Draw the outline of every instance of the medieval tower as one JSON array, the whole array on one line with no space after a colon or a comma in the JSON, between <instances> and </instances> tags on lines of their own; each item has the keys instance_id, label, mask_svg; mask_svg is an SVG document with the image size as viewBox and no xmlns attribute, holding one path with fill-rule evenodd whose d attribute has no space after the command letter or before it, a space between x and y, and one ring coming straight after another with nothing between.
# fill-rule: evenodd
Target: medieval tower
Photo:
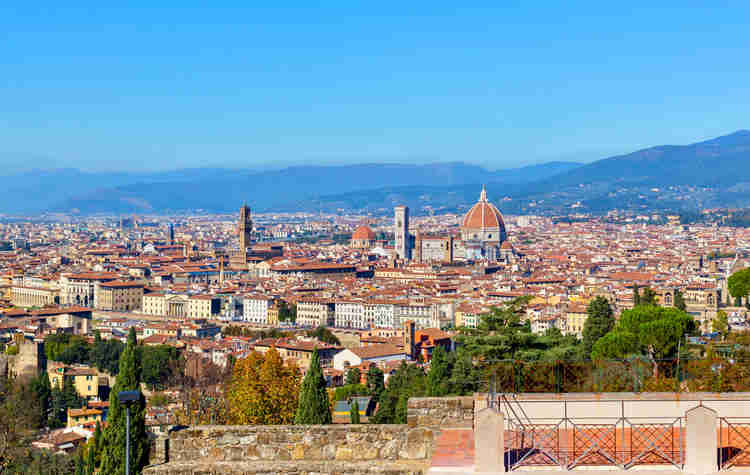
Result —
<instances>
[{"instance_id":1,"label":"medieval tower","mask_svg":"<svg viewBox=\"0 0 750 475\"><path fill-rule=\"evenodd\" d=\"M253 223L252 222L250 208L244 203L240 211L240 216L238 225L239 227L239 247L241 252L245 252L250 245L252 227Z\"/></svg>"},{"instance_id":2,"label":"medieval tower","mask_svg":"<svg viewBox=\"0 0 750 475\"><path fill-rule=\"evenodd\" d=\"M396 255L399 259L408 260L411 258L411 252L409 229L409 208L406 206L397 206L395 209L394 231L395 241L395 249Z\"/></svg>"}]
</instances>

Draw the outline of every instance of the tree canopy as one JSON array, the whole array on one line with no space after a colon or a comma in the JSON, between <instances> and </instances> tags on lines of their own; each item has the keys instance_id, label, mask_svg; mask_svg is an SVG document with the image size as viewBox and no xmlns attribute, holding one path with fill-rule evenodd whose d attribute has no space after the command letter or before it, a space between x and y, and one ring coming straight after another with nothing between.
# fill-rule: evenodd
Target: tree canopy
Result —
<instances>
[{"instance_id":1,"label":"tree canopy","mask_svg":"<svg viewBox=\"0 0 750 475\"><path fill-rule=\"evenodd\" d=\"M353 385L360 384L361 380L361 372L359 368L351 368L346 374L345 385Z\"/></svg>"},{"instance_id":2,"label":"tree canopy","mask_svg":"<svg viewBox=\"0 0 750 475\"><path fill-rule=\"evenodd\" d=\"M684 301L684 296L681 290L677 290L675 291L674 300L674 306L680 310L685 311L686 311L687 306L685 300Z\"/></svg>"},{"instance_id":3,"label":"tree canopy","mask_svg":"<svg viewBox=\"0 0 750 475\"><path fill-rule=\"evenodd\" d=\"M296 366L284 364L278 352L272 348L264 354L253 352L247 357L239 360L235 363L231 379L227 386L228 422L232 424L253 424L266 425L289 424L293 422L298 405L300 381L299 371Z\"/></svg>"},{"instance_id":4,"label":"tree canopy","mask_svg":"<svg viewBox=\"0 0 750 475\"><path fill-rule=\"evenodd\" d=\"M571 335L565 337L555 328L543 335L532 334L528 321L520 323L530 298L526 296L512 300L501 307L493 307L489 313L481 315L477 328L460 328L456 340L472 358L486 361L512 359L537 360L554 359L571 359L579 357L579 350L576 337Z\"/></svg>"},{"instance_id":5,"label":"tree canopy","mask_svg":"<svg viewBox=\"0 0 750 475\"><path fill-rule=\"evenodd\" d=\"M750 268L746 268L732 274L728 279L728 288L730 295L736 299L748 296L750 289Z\"/></svg>"},{"instance_id":6,"label":"tree canopy","mask_svg":"<svg viewBox=\"0 0 750 475\"><path fill-rule=\"evenodd\" d=\"M314 330L307 332L307 336L314 337L323 342L333 345L340 345L339 339L327 328L323 326L319 326Z\"/></svg>"},{"instance_id":7,"label":"tree canopy","mask_svg":"<svg viewBox=\"0 0 750 475\"><path fill-rule=\"evenodd\" d=\"M358 403L356 399L354 399L350 407L350 423L353 424L358 424L360 423L360 419L359 408Z\"/></svg>"},{"instance_id":8,"label":"tree canopy","mask_svg":"<svg viewBox=\"0 0 750 475\"><path fill-rule=\"evenodd\" d=\"M407 417L407 402L410 397L421 397L426 395L426 378L423 369L419 366L402 362L401 365L389 379L385 390L381 395L377 411L372 418L372 422L378 424L402 424L406 423Z\"/></svg>"},{"instance_id":9,"label":"tree canopy","mask_svg":"<svg viewBox=\"0 0 750 475\"><path fill-rule=\"evenodd\" d=\"M92 366L115 376L119 370L119 363L124 347L123 343L116 339L102 340L97 330L93 344L89 344L85 338L76 335L64 334L51 334L45 337L45 354L49 360L61 362L67 364L84 364Z\"/></svg>"},{"instance_id":10,"label":"tree canopy","mask_svg":"<svg viewBox=\"0 0 750 475\"><path fill-rule=\"evenodd\" d=\"M712 320L712 331L719 333L722 337L723 340L728 336L729 332L729 327L728 316L726 312L720 310L717 312L717 316Z\"/></svg>"},{"instance_id":11,"label":"tree canopy","mask_svg":"<svg viewBox=\"0 0 750 475\"><path fill-rule=\"evenodd\" d=\"M653 305L639 305L631 309L623 311L618 322L612 330L594 344L592 351L592 358L598 359L607 358L623 358L630 355L645 355L655 359L673 358L677 352L678 342L687 334L693 334L697 329L697 325L694 319L685 312L673 307L661 307Z\"/></svg>"},{"instance_id":12,"label":"tree canopy","mask_svg":"<svg viewBox=\"0 0 750 475\"><path fill-rule=\"evenodd\" d=\"M372 396L376 402L379 400L380 396L385 389L384 374L382 370L375 365L371 365L366 376L366 385L368 394Z\"/></svg>"}]
</instances>

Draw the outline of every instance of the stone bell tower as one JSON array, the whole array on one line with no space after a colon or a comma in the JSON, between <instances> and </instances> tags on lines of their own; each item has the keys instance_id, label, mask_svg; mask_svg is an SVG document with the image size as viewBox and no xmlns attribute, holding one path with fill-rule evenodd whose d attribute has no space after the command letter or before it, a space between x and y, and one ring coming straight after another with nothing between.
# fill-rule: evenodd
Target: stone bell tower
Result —
<instances>
[{"instance_id":1,"label":"stone bell tower","mask_svg":"<svg viewBox=\"0 0 750 475\"><path fill-rule=\"evenodd\" d=\"M244 203L240 210L240 217L238 225L239 229L239 247L241 252L245 252L250 245L251 235L253 223L251 217L251 212L249 207Z\"/></svg>"}]
</instances>

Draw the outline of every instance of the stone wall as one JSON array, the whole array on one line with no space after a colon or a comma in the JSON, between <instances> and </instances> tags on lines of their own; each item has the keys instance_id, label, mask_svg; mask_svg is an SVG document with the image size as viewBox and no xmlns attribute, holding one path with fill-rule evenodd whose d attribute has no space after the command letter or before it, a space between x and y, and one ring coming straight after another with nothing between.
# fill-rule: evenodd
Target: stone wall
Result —
<instances>
[{"instance_id":1,"label":"stone wall","mask_svg":"<svg viewBox=\"0 0 750 475\"><path fill-rule=\"evenodd\" d=\"M301 426L200 426L180 428L172 431L167 439L157 439L151 466L143 473L151 475L177 475L223 473L263 474L272 473L322 474L327 473L348 474L387 473L391 475L421 474L426 472L432 458L436 438L443 428L472 428L474 413L474 402L471 398L424 398L410 399L408 407L408 425L351 425Z\"/></svg>"},{"instance_id":2,"label":"stone wall","mask_svg":"<svg viewBox=\"0 0 750 475\"><path fill-rule=\"evenodd\" d=\"M147 468L146 474L236 473L367 473L385 470L394 474L418 474L428 467L434 444L434 433L430 428L410 428L404 425L329 425L325 426L196 426L172 431L168 441L168 463ZM157 444L165 442L157 439ZM158 463L162 460L151 460Z\"/></svg>"},{"instance_id":3,"label":"stone wall","mask_svg":"<svg viewBox=\"0 0 750 475\"><path fill-rule=\"evenodd\" d=\"M175 431L169 435L169 462L198 460L205 461L283 461L296 460L341 461L364 460L427 460L431 454L433 439L432 430L424 428L408 428L402 425L329 425L325 426L198 426Z\"/></svg>"},{"instance_id":4,"label":"stone wall","mask_svg":"<svg viewBox=\"0 0 750 475\"><path fill-rule=\"evenodd\" d=\"M408 413L407 418L409 427L426 427L436 429L465 428L473 428L475 400L472 396L465 397L435 398L411 398L408 402Z\"/></svg>"},{"instance_id":5,"label":"stone wall","mask_svg":"<svg viewBox=\"0 0 750 475\"><path fill-rule=\"evenodd\" d=\"M0 376L8 376L9 361L11 357L5 354L1 353L0 354Z\"/></svg>"}]
</instances>

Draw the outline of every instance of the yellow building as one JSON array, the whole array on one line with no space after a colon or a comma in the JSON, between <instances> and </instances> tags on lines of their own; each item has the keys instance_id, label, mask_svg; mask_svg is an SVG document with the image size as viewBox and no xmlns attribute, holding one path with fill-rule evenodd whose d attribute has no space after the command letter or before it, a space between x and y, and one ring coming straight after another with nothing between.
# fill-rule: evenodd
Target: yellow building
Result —
<instances>
[{"instance_id":1,"label":"yellow building","mask_svg":"<svg viewBox=\"0 0 750 475\"><path fill-rule=\"evenodd\" d=\"M271 326L278 326L279 322L279 306L275 304L268 307L267 312L267 324Z\"/></svg>"},{"instance_id":2,"label":"yellow building","mask_svg":"<svg viewBox=\"0 0 750 475\"><path fill-rule=\"evenodd\" d=\"M99 377L95 369L84 367L72 367L61 365L50 365L47 371L51 386L61 388L63 388L64 378L68 377L72 378L73 384L76 390L80 396L88 399L98 397Z\"/></svg>"},{"instance_id":3,"label":"yellow building","mask_svg":"<svg viewBox=\"0 0 750 475\"><path fill-rule=\"evenodd\" d=\"M192 319L211 319L213 315L218 314L220 310L221 301L218 297L210 295L194 295L189 297L188 302L188 317Z\"/></svg>"},{"instance_id":4,"label":"yellow building","mask_svg":"<svg viewBox=\"0 0 750 475\"><path fill-rule=\"evenodd\" d=\"M587 317L586 307L579 304L573 304L569 305L565 315L565 335L575 335L581 339L583 330Z\"/></svg>"},{"instance_id":5,"label":"yellow building","mask_svg":"<svg viewBox=\"0 0 750 475\"><path fill-rule=\"evenodd\" d=\"M102 411L98 409L91 409L87 408L75 409L67 408L67 428L91 423L95 424L102 421Z\"/></svg>"},{"instance_id":6,"label":"yellow building","mask_svg":"<svg viewBox=\"0 0 750 475\"><path fill-rule=\"evenodd\" d=\"M455 324L456 328L466 327L469 328L477 328L478 324L479 324L481 315L488 313L489 309L478 305L462 304L456 308L455 315Z\"/></svg>"}]
</instances>

